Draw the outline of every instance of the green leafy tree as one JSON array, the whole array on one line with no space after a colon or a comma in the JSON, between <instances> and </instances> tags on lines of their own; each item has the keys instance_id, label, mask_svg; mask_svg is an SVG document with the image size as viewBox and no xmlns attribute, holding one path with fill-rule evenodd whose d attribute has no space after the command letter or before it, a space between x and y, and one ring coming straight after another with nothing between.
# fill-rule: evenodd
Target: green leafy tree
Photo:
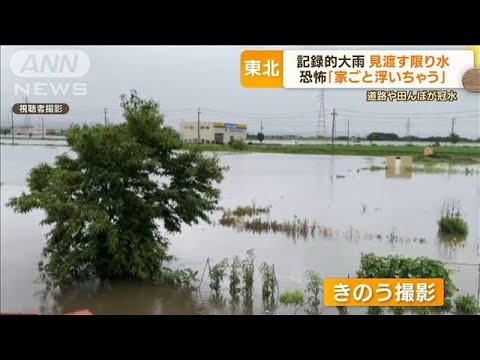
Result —
<instances>
[{"instance_id":1,"label":"green leafy tree","mask_svg":"<svg viewBox=\"0 0 480 360\"><path fill-rule=\"evenodd\" d=\"M370 133L369 135L368 133L367 140L370 141L371 144L373 144L373 142L376 138L376 137L375 133Z\"/></svg>"},{"instance_id":2,"label":"green leafy tree","mask_svg":"<svg viewBox=\"0 0 480 360\"><path fill-rule=\"evenodd\" d=\"M261 132L260 131L257 135L257 139L261 144L265 138L264 134Z\"/></svg>"},{"instance_id":3,"label":"green leafy tree","mask_svg":"<svg viewBox=\"0 0 480 360\"><path fill-rule=\"evenodd\" d=\"M67 142L74 156L64 154L57 157L53 165L42 163L30 171L27 181L29 192L10 199L9 204L17 212L26 213L36 209L44 209L45 217L40 224L51 226L39 268L48 285L66 286L81 280L95 278L105 279L120 278L145 279L163 282L175 283L182 273L170 271L163 264L173 258L167 254L169 243L163 232L180 232L182 223L191 224L200 220L209 221L208 215L217 205L220 192L214 185L224 177L217 157L204 157L198 150L179 152L182 144L178 135L173 129L164 126L164 120L155 101L142 99L133 91L128 95L122 95L121 102L125 123L108 126L72 126L67 135Z\"/></svg>"},{"instance_id":4,"label":"green leafy tree","mask_svg":"<svg viewBox=\"0 0 480 360\"><path fill-rule=\"evenodd\" d=\"M456 145L459 141L460 140L460 136L457 134L452 132L449 136L449 140L452 146Z\"/></svg>"}]
</instances>

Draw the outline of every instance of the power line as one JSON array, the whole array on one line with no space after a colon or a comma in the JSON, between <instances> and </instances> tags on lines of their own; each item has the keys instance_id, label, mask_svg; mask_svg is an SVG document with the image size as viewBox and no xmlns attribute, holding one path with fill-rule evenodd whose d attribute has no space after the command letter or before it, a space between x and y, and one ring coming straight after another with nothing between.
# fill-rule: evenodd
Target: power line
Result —
<instances>
[{"instance_id":1,"label":"power line","mask_svg":"<svg viewBox=\"0 0 480 360\"><path fill-rule=\"evenodd\" d=\"M453 115L457 115L471 113L480 113L480 109L472 110L466 110L450 112L439 112L431 113L433 112L423 113L416 112L412 113L396 113L388 112L384 113L380 112L371 112L354 110L344 109L337 109L343 113L361 114L365 115L378 116L399 116L397 115L404 116L413 116L417 117L426 116L438 116Z\"/></svg>"}]
</instances>

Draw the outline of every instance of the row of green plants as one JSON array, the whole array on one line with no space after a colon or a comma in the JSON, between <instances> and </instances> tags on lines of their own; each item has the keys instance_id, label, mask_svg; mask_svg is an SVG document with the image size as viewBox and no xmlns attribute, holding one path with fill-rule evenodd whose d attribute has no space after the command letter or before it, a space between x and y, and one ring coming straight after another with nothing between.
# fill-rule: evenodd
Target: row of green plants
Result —
<instances>
[{"instance_id":1,"label":"row of green plants","mask_svg":"<svg viewBox=\"0 0 480 360\"><path fill-rule=\"evenodd\" d=\"M280 295L278 279L276 278L275 265L262 262L259 268L261 280L261 296L264 309L270 312L275 310L279 302L284 305L295 305L295 314L300 308L305 307L305 311L310 314L321 314L321 306L322 280L319 274L312 271L307 271L307 282L305 291L299 290L285 292ZM227 278L229 283L228 288L231 302L237 305L242 297L244 304L252 304L254 293L255 258L254 249L247 250L247 256L243 259L235 255L230 263L227 258L225 258L212 266L207 258L207 265L209 269L210 287L212 299L222 299L222 285Z\"/></svg>"},{"instance_id":2,"label":"row of green plants","mask_svg":"<svg viewBox=\"0 0 480 360\"><path fill-rule=\"evenodd\" d=\"M456 314L463 314L470 315L477 314L479 310L475 296L469 294L457 296L452 302L454 294L457 290L451 278L451 272L441 261L429 259L425 257L409 258L398 256L377 256L373 254L362 254L360 268L357 274L358 278L442 278L444 282L444 291L445 301L443 307L368 307L367 315L382 315L390 312L395 315L402 315L408 312L425 315L449 312ZM307 272L305 289L293 289L280 293L274 265L262 262L260 266L262 303L265 310L274 311L279 303L285 306L293 306L295 315L301 308L308 314L322 314L321 298L323 291L323 281L319 274L312 271ZM235 256L230 263L226 258L211 267L208 261L211 295L215 299L222 299L222 283L227 277L229 282L229 292L232 303L237 304L242 296L245 304L252 304L254 291L255 258L253 249L249 249L245 260ZM337 309L340 315L348 315L348 308L339 306Z\"/></svg>"}]
</instances>

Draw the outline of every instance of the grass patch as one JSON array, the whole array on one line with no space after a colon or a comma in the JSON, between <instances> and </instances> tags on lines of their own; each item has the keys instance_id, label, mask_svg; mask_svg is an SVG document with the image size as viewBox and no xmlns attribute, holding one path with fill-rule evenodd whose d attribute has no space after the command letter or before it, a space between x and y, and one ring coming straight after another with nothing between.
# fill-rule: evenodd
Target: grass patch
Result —
<instances>
[{"instance_id":1,"label":"grass patch","mask_svg":"<svg viewBox=\"0 0 480 360\"><path fill-rule=\"evenodd\" d=\"M460 212L460 207L458 202L451 200L444 203L441 213L441 217L438 221L439 230L441 234L466 236L468 233L468 226L466 222L462 216Z\"/></svg>"},{"instance_id":2,"label":"grass patch","mask_svg":"<svg viewBox=\"0 0 480 360\"><path fill-rule=\"evenodd\" d=\"M294 305L298 306L303 304L304 302L304 293L300 290L295 290L291 291L286 291L281 294L279 300L281 304L286 305Z\"/></svg>"},{"instance_id":3,"label":"grass patch","mask_svg":"<svg viewBox=\"0 0 480 360\"><path fill-rule=\"evenodd\" d=\"M212 144L197 145L185 144L183 149L188 149L196 147L203 151L243 151L267 153L299 154L336 155L370 156L385 157L383 156L394 155L398 156L405 155L411 155L414 162L437 163L474 164L480 164L480 146L457 146L453 147L447 146L434 148L434 155L426 157L423 154L424 146L388 145L335 145L333 151L330 145L323 144L319 145L248 145L241 150L237 150L228 145Z\"/></svg>"}]
</instances>

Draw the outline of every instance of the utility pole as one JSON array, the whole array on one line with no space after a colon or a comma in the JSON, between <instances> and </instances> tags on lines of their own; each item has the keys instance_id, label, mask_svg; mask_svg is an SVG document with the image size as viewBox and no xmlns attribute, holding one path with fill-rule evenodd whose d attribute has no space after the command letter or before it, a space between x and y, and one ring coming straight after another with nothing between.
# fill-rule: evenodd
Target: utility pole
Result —
<instances>
[{"instance_id":1,"label":"utility pole","mask_svg":"<svg viewBox=\"0 0 480 360\"><path fill-rule=\"evenodd\" d=\"M332 153L334 148L335 128L335 116L338 114L335 112L335 108L334 108L332 113L330 114L333 116L332 125L332 137L331 141Z\"/></svg>"},{"instance_id":2,"label":"utility pole","mask_svg":"<svg viewBox=\"0 0 480 360\"><path fill-rule=\"evenodd\" d=\"M456 120L454 116L451 120L451 134L449 134L453 137L451 137L452 141L451 142L451 146L453 146L454 142L453 144L453 140L454 128Z\"/></svg>"},{"instance_id":3,"label":"utility pole","mask_svg":"<svg viewBox=\"0 0 480 360\"><path fill-rule=\"evenodd\" d=\"M263 120L261 120L261 131L260 131L263 135Z\"/></svg>"},{"instance_id":4,"label":"utility pole","mask_svg":"<svg viewBox=\"0 0 480 360\"><path fill-rule=\"evenodd\" d=\"M105 126L107 126L107 108L104 108L104 118Z\"/></svg>"},{"instance_id":5,"label":"utility pole","mask_svg":"<svg viewBox=\"0 0 480 360\"><path fill-rule=\"evenodd\" d=\"M198 134L197 143L200 144L200 109L198 106L197 119L197 126Z\"/></svg>"},{"instance_id":6,"label":"utility pole","mask_svg":"<svg viewBox=\"0 0 480 360\"><path fill-rule=\"evenodd\" d=\"M44 119L42 116L41 120L42 128L42 139L44 139L45 132L44 123Z\"/></svg>"},{"instance_id":7,"label":"utility pole","mask_svg":"<svg viewBox=\"0 0 480 360\"><path fill-rule=\"evenodd\" d=\"M347 120L347 145L349 145L349 120Z\"/></svg>"},{"instance_id":8,"label":"utility pole","mask_svg":"<svg viewBox=\"0 0 480 360\"><path fill-rule=\"evenodd\" d=\"M11 132L12 142L12 146L14 143L14 127L13 114L13 110L10 111L11 117Z\"/></svg>"}]
</instances>

